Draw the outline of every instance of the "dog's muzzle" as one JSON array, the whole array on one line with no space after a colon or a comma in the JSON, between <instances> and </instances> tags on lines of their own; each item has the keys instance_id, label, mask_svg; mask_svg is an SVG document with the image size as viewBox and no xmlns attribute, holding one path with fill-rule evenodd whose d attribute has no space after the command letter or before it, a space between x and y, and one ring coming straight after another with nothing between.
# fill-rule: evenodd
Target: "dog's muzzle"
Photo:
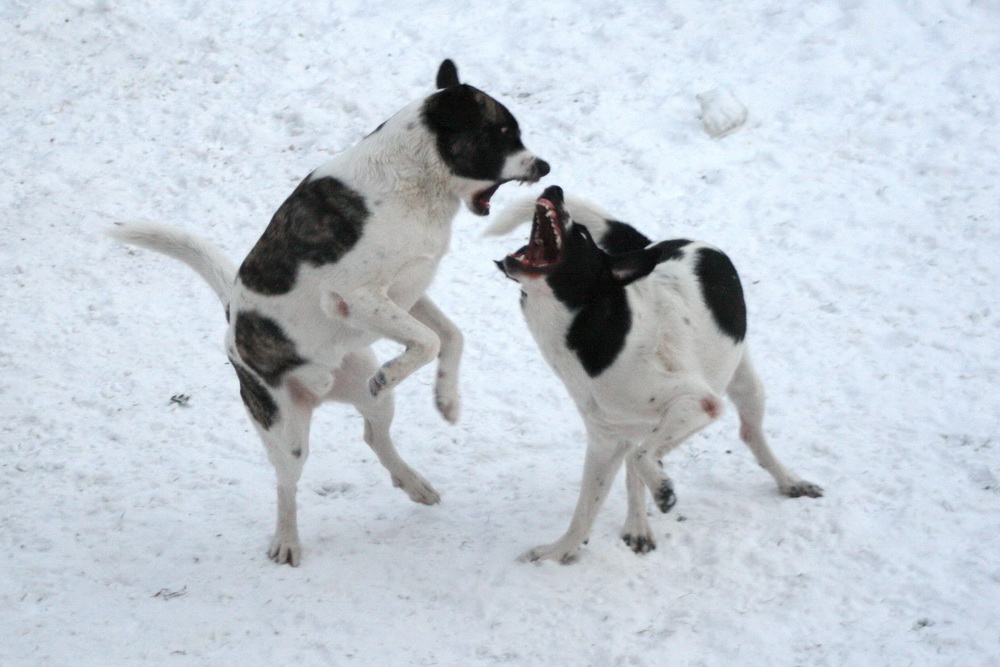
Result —
<instances>
[{"instance_id":1,"label":"dog's muzzle","mask_svg":"<svg viewBox=\"0 0 1000 667\"><path fill-rule=\"evenodd\" d=\"M550 171L550 165L545 161L539 158L535 158L532 165L531 172L531 179L536 181L547 175Z\"/></svg>"}]
</instances>

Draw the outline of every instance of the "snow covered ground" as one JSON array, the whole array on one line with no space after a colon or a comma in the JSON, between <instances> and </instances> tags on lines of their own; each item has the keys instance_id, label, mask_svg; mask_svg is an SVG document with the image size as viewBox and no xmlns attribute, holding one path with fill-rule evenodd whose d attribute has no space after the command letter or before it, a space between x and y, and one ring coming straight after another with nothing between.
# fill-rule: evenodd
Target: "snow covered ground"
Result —
<instances>
[{"instance_id":1,"label":"snow covered ground","mask_svg":"<svg viewBox=\"0 0 1000 667\"><path fill-rule=\"evenodd\" d=\"M1000 645L1000 5L996 0L823 0L811 2L490 2L221 2L213 0L6 0L0 6L0 544L0 664L717 665L999 665ZM444 494L440 507L416 506L394 488L361 439L361 419L342 405L320 410L300 493L304 562L299 569L275 566L265 555L274 512L273 472L244 415L221 345L224 322L214 296L189 269L160 255L118 247L100 232L117 219L153 219L197 230L240 259L302 176L428 89L441 58L454 57L463 78L502 99L519 118L527 145L555 167L546 181L593 200L657 238L693 236L728 250L746 280L754 354L770 394L768 434L783 461L828 491L821 500L782 498L739 441L732 413L666 458L680 498L672 514L652 517L659 548L638 558L618 538L626 501L620 479L576 564L516 563L518 553L562 534L575 502L583 455L582 425L563 388L542 362L517 311L517 290L491 264L524 238L483 239L483 221L464 212L431 294L466 332L462 422L449 428L432 408L430 367L397 390L396 441L405 457ZM701 127L698 94L726 90L749 111L745 126L714 140ZM507 185L494 200L495 209L528 191Z\"/></svg>"}]
</instances>

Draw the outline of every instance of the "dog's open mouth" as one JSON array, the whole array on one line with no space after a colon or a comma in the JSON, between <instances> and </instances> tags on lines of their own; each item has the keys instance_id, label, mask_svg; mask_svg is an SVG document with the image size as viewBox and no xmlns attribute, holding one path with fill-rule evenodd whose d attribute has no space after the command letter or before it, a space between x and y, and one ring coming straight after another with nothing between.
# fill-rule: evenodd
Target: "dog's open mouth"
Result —
<instances>
[{"instance_id":1,"label":"dog's open mouth","mask_svg":"<svg viewBox=\"0 0 1000 667\"><path fill-rule=\"evenodd\" d=\"M499 181L490 187L476 193L472 197L470 201L470 207L473 213L480 216L485 216L489 215L490 209L490 201L492 197L503 184L515 181L522 185L536 183L539 179L518 178L514 179L507 179Z\"/></svg>"},{"instance_id":2,"label":"dog's open mouth","mask_svg":"<svg viewBox=\"0 0 1000 667\"><path fill-rule=\"evenodd\" d=\"M563 206L562 190L557 186L550 186L536 202L535 212L528 244L505 258L500 266L509 277L520 275L540 275L548 272L561 261L566 228L567 215Z\"/></svg>"},{"instance_id":3,"label":"dog's open mouth","mask_svg":"<svg viewBox=\"0 0 1000 667\"><path fill-rule=\"evenodd\" d=\"M489 214L490 208L490 202L491 198L506 181L501 181L488 188L474 194L471 200L472 210L476 215L485 216Z\"/></svg>"}]
</instances>

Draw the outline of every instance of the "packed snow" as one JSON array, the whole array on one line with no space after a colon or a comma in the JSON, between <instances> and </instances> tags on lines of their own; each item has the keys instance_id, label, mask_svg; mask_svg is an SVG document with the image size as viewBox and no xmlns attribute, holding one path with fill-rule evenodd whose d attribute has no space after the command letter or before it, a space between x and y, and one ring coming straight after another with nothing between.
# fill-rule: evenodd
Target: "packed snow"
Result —
<instances>
[{"instance_id":1,"label":"packed snow","mask_svg":"<svg viewBox=\"0 0 1000 667\"><path fill-rule=\"evenodd\" d=\"M995 0L850 0L714 2L409 2L6 0L0 14L0 460L0 665L214 664L395 665L1000 665L1000 4ZM299 488L302 567L277 566L265 556L274 518L274 473L243 410L222 345L224 319L214 295L190 269L163 256L118 245L102 233L117 220L156 220L196 231L240 261L299 179L432 87L437 66L445 56L456 60L462 79L498 97L518 117L526 145L554 167L532 190L506 185L494 199L494 210L552 183L602 206L657 239L684 237L706 240L728 251L742 274L750 307L750 343L769 396L766 432L782 461L827 491L821 499L783 497L738 439L734 410L665 458L680 500L670 514L650 516L659 548L638 557L618 538L626 507L620 478L576 563L518 563L519 553L560 536L576 502L584 450L583 425L563 386L544 364L519 314L517 289L492 263L523 243L526 228L500 239L481 236L485 221L463 211L430 294L465 332L462 421L449 427L432 407L433 365L399 387L393 436L404 457L443 493L440 506L417 506L396 489L363 441L361 419L347 406L323 406L313 424L313 449ZM708 134L712 116L733 127Z\"/></svg>"}]
</instances>

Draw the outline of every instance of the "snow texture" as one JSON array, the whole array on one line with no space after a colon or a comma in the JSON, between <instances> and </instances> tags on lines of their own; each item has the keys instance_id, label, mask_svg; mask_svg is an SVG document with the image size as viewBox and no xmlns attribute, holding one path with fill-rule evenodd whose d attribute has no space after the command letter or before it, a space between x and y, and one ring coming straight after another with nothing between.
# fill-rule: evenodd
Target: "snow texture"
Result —
<instances>
[{"instance_id":1,"label":"snow texture","mask_svg":"<svg viewBox=\"0 0 1000 667\"><path fill-rule=\"evenodd\" d=\"M0 10L0 481L0 665L216 664L389 665L1000 665L1000 5L996 0L882 0L479 3L312 1L226 3L215 0L4 0ZM585 446L581 422L560 382L546 368L519 315L517 290L491 263L519 246L526 228L506 238L482 238L485 222L463 211L431 294L466 333L462 422L448 427L432 407L433 366L422 370L398 389L394 439L402 452L444 495L439 507L416 506L394 487L362 440L362 420L343 405L320 409L299 496L304 559L300 569L274 565L264 554L274 522L274 474L245 415L221 345L224 320L213 293L186 266L154 253L122 247L102 234L116 220L157 220L203 234L240 261L301 177L428 90L443 57L456 59L463 79L496 95L519 117L527 146L554 166L545 181L599 204L656 238L697 237L727 250L743 275L750 306L750 341L770 398L766 429L776 452L790 467L827 489L824 499L784 499L738 440L733 410L665 459L680 499L672 514L651 516L658 550L636 557L619 538L626 494L620 478L576 564L518 564L517 554L561 535L575 503ZM726 88L750 111L746 125L720 142L704 133L697 93ZM494 199L495 210L527 191L509 184Z\"/></svg>"}]
</instances>

